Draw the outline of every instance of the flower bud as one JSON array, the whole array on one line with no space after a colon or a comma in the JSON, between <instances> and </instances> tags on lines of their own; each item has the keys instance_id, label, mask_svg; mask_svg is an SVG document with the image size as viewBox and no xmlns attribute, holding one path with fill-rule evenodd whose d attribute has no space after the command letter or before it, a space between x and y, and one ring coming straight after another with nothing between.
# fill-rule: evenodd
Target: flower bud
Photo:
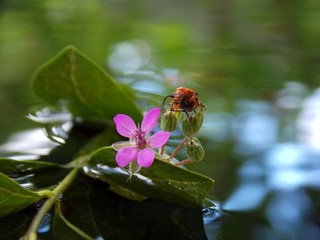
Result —
<instances>
[{"instance_id":1,"label":"flower bud","mask_svg":"<svg viewBox=\"0 0 320 240\"><path fill-rule=\"evenodd\" d=\"M177 117L176 117L174 112L172 111L167 111L161 118L161 129L164 131L171 132L175 130L177 126Z\"/></svg>"},{"instance_id":2,"label":"flower bud","mask_svg":"<svg viewBox=\"0 0 320 240\"><path fill-rule=\"evenodd\" d=\"M204 158L205 152L200 142L197 138L190 138L186 145L187 153L188 157L194 161L200 161Z\"/></svg>"},{"instance_id":3,"label":"flower bud","mask_svg":"<svg viewBox=\"0 0 320 240\"><path fill-rule=\"evenodd\" d=\"M194 115L192 115L184 119L182 125L182 130L185 135L185 136L190 137L196 136L196 135L199 131L202 125L203 121L203 112L201 109L198 114Z\"/></svg>"}]
</instances>

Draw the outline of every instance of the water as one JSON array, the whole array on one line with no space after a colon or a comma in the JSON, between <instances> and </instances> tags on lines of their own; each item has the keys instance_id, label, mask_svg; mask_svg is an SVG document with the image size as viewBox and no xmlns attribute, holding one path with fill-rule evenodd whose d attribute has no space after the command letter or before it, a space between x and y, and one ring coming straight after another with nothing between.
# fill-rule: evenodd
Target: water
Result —
<instances>
[{"instance_id":1,"label":"water","mask_svg":"<svg viewBox=\"0 0 320 240\"><path fill-rule=\"evenodd\" d=\"M36 232L40 234L49 232L49 231L51 227L52 218L51 214L47 213L42 220L37 230L38 231Z\"/></svg>"},{"instance_id":2,"label":"water","mask_svg":"<svg viewBox=\"0 0 320 240\"><path fill-rule=\"evenodd\" d=\"M209 224L215 221L222 216L223 213L221 207L221 203L219 203L216 201L211 200L207 198L205 201L205 202L202 209L203 217L203 221L205 225Z\"/></svg>"}]
</instances>

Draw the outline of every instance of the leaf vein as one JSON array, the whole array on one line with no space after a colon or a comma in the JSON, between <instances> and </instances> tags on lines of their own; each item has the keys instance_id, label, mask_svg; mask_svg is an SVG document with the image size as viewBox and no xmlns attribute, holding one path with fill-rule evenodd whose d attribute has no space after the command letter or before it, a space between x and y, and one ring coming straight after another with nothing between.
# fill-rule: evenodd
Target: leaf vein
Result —
<instances>
[{"instance_id":1,"label":"leaf vein","mask_svg":"<svg viewBox=\"0 0 320 240\"><path fill-rule=\"evenodd\" d=\"M0 187L0 192L7 192L5 193L13 195L8 198L10 198L14 196L19 197L23 197L33 199L37 198L35 197L37 196L32 196L28 195L30 196L20 193L16 193L8 190L4 188ZM6 199L5 199L1 201L0 202L0 203L4 201L6 201Z\"/></svg>"},{"instance_id":2,"label":"leaf vein","mask_svg":"<svg viewBox=\"0 0 320 240\"><path fill-rule=\"evenodd\" d=\"M77 83L78 82L76 78L77 67L76 66L76 58L75 53L74 51L70 51L69 55L70 65L70 77L71 83L73 86L73 88L80 101L84 104L87 105L85 98L81 93L79 90L79 87Z\"/></svg>"}]
</instances>

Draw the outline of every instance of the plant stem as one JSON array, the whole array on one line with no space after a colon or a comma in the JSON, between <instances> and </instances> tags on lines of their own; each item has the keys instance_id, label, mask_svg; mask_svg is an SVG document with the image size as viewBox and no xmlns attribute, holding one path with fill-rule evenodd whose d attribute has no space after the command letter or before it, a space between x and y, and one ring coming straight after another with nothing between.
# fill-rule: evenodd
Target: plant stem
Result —
<instances>
[{"instance_id":1,"label":"plant stem","mask_svg":"<svg viewBox=\"0 0 320 240\"><path fill-rule=\"evenodd\" d=\"M177 166L179 166L187 164L193 162L193 159L190 158L190 159L183 160L175 164Z\"/></svg>"},{"instance_id":2,"label":"plant stem","mask_svg":"<svg viewBox=\"0 0 320 240\"><path fill-rule=\"evenodd\" d=\"M165 145L163 145L160 149L160 150L159 154L162 155L163 155L165 147Z\"/></svg>"},{"instance_id":3,"label":"plant stem","mask_svg":"<svg viewBox=\"0 0 320 240\"><path fill-rule=\"evenodd\" d=\"M80 167L76 167L66 176L52 192L53 196L49 198L48 199L42 206L34 218L27 232L26 233L20 240L36 240L37 236L36 232L43 218L47 212L48 212L58 199L59 197L73 181L77 175L79 171Z\"/></svg>"},{"instance_id":4,"label":"plant stem","mask_svg":"<svg viewBox=\"0 0 320 240\"><path fill-rule=\"evenodd\" d=\"M179 152L183 147L187 139L185 137L184 139L177 147L172 153L169 158L169 159L173 159Z\"/></svg>"}]
</instances>

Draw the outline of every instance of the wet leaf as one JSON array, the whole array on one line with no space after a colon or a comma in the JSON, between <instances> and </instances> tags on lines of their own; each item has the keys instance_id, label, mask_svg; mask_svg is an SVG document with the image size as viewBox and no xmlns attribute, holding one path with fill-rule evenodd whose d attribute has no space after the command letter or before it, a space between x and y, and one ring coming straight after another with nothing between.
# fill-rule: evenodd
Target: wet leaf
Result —
<instances>
[{"instance_id":1,"label":"wet leaf","mask_svg":"<svg viewBox=\"0 0 320 240\"><path fill-rule=\"evenodd\" d=\"M10 159L8 158L0 158L0 171L4 173L10 173L28 171L33 171L41 169L53 167L57 167L58 165L53 163L40 161L34 160L22 160L24 161Z\"/></svg>"},{"instance_id":2,"label":"wet leaf","mask_svg":"<svg viewBox=\"0 0 320 240\"><path fill-rule=\"evenodd\" d=\"M118 113L125 113L137 120L141 120L142 115L140 110L134 102L132 96L132 92L127 88L125 88L118 84L100 67L73 46L69 46L64 49L56 56L40 67L33 76L32 83L34 92L42 99L52 104L65 104L73 114L75 116L80 116L86 119L95 119L100 118L111 119Z\"/></svg>"},{"instance_id":3,"label":"wet leaf","mask_svg":"<svg viewBox=\"0 0 320 240\"><path fill-rule=\"evenodd\" d=\"M108 147L100 149L93 155L89 166L85 169L85 173L92 177L99 179L106 182L110 185L110 190L115 192L120 195L130 199L139 200L143 200L149 198L171 203L187 206L201 206L205 198L213 186L214 180L183 168L177 167L171 164L156 159L154 163L149 169L143 169L137 174L133 176L129 180L129 174L115 165L115 151Z\"/></svg>"},{"instance_id":4,"label":"wet leaf","mask_svg":"<svg viewBox=\"0 0 320 240\"><path fill-rule=\"evenodd\" d=\"M61 203L61 208L66 219L88 234L96 239L128 239L133 240L150 239L201 240L206 238L203 225L202 212L201 208L179 206L158 201L148 200L142 202L132 201L121 197L107 190L107 184L101 181L90 178L83 175L79 175L76 180L68 190L64 193L64 197Z\"/></svg>"},{"instance_id":5,"label":"wet leaf","mask_svg":"<svg viewBox=\"0 0 320 240\"><path fill-rule=\"evenodd\" d=\"M20 237L24 235L28 228L32 220L32 218L36 213L38 209L37 208L36 203L25 209L15 214L9 215L4 217L0 217L0 239L2 240L15 239L20 239Z\"/></svg>"},{"instance_id":6,"label":"wet leaf","mask_svg":"<svg viewBox=\"0 0 320 240\"><path fill-rule=\"evenodd\" d=\"M81 240L82 239L89 240L94 239L74 225L65 218L62 213L60 203L57 203L55 207L55 213L53 223L53 233L56 239L64 240L75 239Z\"/></svg>"},{"instance_id":7,"label":"wet leaf","mask_svg":"<svg viewBox=\"0 0 320 240\"><path fill-rule=\"evenodd\" d=\"M0 172L0 217L2 217L18 212L33 203L43 198L43 195L26 189L13 180L8 177L4 174Z\"/></svg>"}]
</instances>

